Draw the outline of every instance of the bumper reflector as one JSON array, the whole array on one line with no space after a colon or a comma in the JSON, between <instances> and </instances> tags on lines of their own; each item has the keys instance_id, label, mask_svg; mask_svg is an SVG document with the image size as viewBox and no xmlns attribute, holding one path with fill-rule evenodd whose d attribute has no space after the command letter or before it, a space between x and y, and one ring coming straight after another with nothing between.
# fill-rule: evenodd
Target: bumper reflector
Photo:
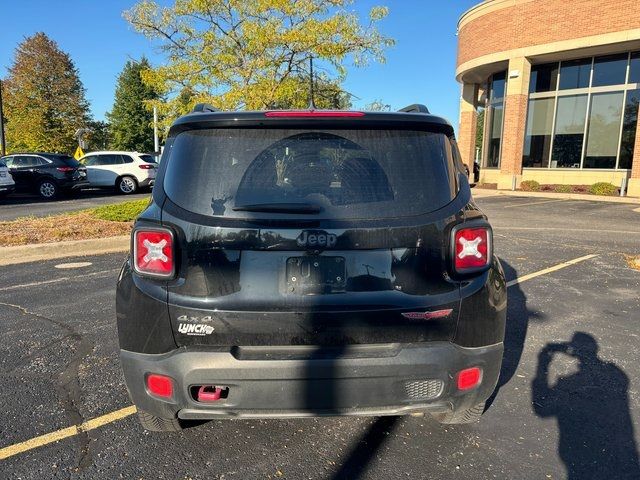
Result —
<instances>
[{"instance_id":1,"label":"bumper reflector","mask_svg":"<svg viewBox=\"0 0 640 480\"><path fill-rule=\"evenodd\" d=\"M171 398L173 391L173 382L171 378L163 375L153 374L148 375L146 380L148 391L153 395L164 398Z\"/></svg>"},{"instance_id":2,"label":"bumper reflector","mask_svg":"<svg viewBox=\"0 0 640 480\"><path fill-rule=\"evenodd\" d=\"M482 375L482 370L478 367L473 367L460 371L458 374L457 382L457 386L459 390L469 390L476 387L481 383Z\"/></svg>"}]
</instances>

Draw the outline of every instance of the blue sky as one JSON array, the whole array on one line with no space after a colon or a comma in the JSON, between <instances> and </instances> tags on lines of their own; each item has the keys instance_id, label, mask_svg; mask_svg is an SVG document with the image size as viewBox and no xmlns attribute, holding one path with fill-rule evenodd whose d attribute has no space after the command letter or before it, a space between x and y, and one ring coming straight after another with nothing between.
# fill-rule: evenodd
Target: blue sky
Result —
<instances>
[{"instance_id":1,"label":"blue sky","mask_svg":"<svg viewBox=\"0 0 640 480\"><path fill-rule=\"evenodd\" d=\"M351 68L344 88L361 99L353 101L356 108L379 98L396 109L412 103L425 103L431 111L447 118L456 126L458 113L459 87L454 78L456 47L455 29L459 16L480 0L457 0L453 2L438 2L431 0L357 0L352 7L365 15L373 5L387 5L391 13L380 25L380 31L396 40L396 46L387 52L387 61L384 65L373 63L364 68ZM41 30L56 41L62 49L70 54L78 68L96 119L104 119L105 112L111 109L116 79L128 58L138 58L144 54L155 64L162 62L162 57L147 39L135 33L122 17L122 11L132 6L136 0L31 0L3 1L1 6L2 26L0 33L0 77L5 77L12 62L16 45L26 36Z\"/></svg>"}]
</instances>

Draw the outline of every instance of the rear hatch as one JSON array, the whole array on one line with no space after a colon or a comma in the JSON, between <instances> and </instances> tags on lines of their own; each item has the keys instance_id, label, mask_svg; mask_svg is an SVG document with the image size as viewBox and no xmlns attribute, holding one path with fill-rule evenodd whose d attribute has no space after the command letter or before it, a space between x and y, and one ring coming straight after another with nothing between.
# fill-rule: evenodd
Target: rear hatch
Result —
<instances>
[{"instance_id":1,"label":"rear hatch","mask_svg":"<svg viewBox=\"0 0 640 480\"><path fill-rule=\"evenodd\" d=\"M73 181L84 181L87 177L86 167L72 157L64 155L51 156L56 165L56 169L60 172L63 173L66 178Z\"/></svg>"},{"instance_id":2,"label":"rear hatch","mask_svg":"<svg viewBox=\"0 0 640 480\"><path fill-rule=\"evenodd\" d=\"M449 137L442 132L419 129L360 128L342 123L339 128L295 128L210 128L182 131L168 141L163 184L164 199L162 222L177 233L178 278L168 283L168 306L178 345L240 346L305 345L343 346L352 344L409 343L451 339L455 331L459 307L459 286L447 278L448 231L462 210L456 199L456 181Z\"/></svg>"}]
</instances>

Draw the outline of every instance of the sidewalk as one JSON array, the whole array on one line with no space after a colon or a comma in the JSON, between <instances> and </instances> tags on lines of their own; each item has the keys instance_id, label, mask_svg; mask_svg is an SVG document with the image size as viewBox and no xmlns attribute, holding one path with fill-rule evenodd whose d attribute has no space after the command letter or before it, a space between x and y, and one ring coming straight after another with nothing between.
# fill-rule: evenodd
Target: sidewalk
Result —
<instances>
[{"instance_id":1,"label":"sidewalk","mask_svg":"<svg viewBox=\"0 0 640 480\"><path fill-rule=\"evenodd\" d=\"M571 200L579 200L597 202L619 203L640 205L640 198L626 197L619 197L601 196L585 194L546 192L537 192L515 191L476 188L472 188L472 193L474 198L484 198L498 196L523 197L542 198L564 199Z\"/></svg>"},{"instance_id":2,"label":"sidewalk","mask_svg":"<svg viewBox=\"0 0 640 480\"><path fill-rule=\"evenodd\" d=\"M122 252L127 252L130 247L130 235L121 236L93 239L56 242L6 247L0 247L0 266L4 266L39 261L72 257Z\"/></svg>"}]
</instances>

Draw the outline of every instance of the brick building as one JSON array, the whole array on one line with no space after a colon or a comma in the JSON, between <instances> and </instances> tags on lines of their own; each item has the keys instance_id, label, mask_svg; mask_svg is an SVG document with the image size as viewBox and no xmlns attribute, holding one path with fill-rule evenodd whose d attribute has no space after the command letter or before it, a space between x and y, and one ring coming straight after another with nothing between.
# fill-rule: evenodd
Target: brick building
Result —
<instances>
[{"instance_id":1,"label":"brick building","mask_svg":"<svg viewBox=\"0 0 640 480\"><path fill-rule=\"evenodd\" d=\"M640 94L640 0L486 0L463 14L458 25L458 52L456 78L462 85L459 133L459 145L464 159L470 166L476 157L481 165L481 183L498 183L498 188L509 189L526 179L548 184L591 184L602 180L619 186L626 181L629 195L640 197L640 135L638 131Z\"/></svg>"}]
</instances>

